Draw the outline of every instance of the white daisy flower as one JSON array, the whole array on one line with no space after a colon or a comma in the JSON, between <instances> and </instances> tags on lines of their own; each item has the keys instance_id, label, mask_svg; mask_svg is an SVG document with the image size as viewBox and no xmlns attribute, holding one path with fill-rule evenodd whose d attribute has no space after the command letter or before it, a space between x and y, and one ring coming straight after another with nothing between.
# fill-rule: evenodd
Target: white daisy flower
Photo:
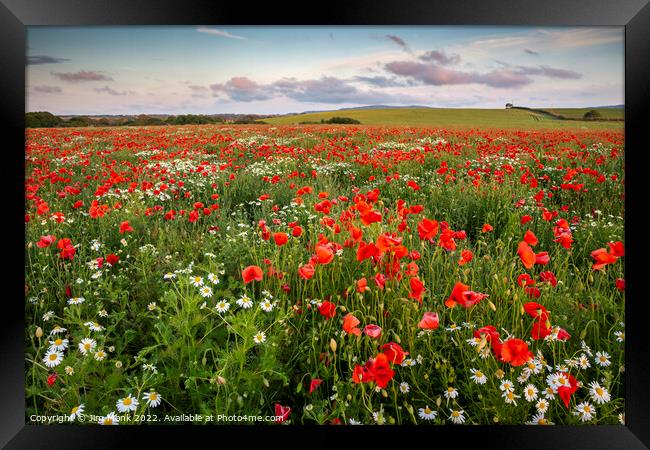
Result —
<instances>
[{"instance_id":1,"label":"white daisy flower","mask_svg":"<svg viewBox=\"0 0 650 450\"><path fill-rule=\"evenodd\" d=\"M209 281L216 285L217 284L221 283L220 282L219 278L215 274L211 273L209 273L207 277Z\"/></svg>"},{"instance_id":2,"label":"white daisy flower","mask_svg":"<svg viewBox=\"0 0 650 450\"><path fill-rule=\"evenodd\" d=\"M99 311L98 314L101 317L108 317L108 314L106 310L104 309L103 309Z\"/></svg>"},{"instance_id":3,"label":"white daisy flower","mask_svg":"<svg viewBox=\"0 0 650 450\"><path fill-rule=\"evenodd\" d=\"M546 399L540 399L535 405L536 408L539 413L544 414L546 413L549 407L549 401Z\"/></svg>"},{"instance_id":4,"label":"white daisy flower","mask_svg":"<svg viewBox=\"0 0 650 450\"><path fill-rule=\"evenodd\" d=\"M45 313L42 318L44 322L45 321L48 321L55 316L53 311L49 311Z\"/></svg>"},{"instance_id":5,"label":"white daisy flower","mask_svg":"<svg viewBox=\"0 0 650 450\"><path fill-rule=\"evenodd\" d=\"M517 405L516 400L518 398L520 398L520 396L515 394L514 391L504 391L502 395L502 396L507 404L512 404Z\"/></svg>"},{"instance_id":6,"label":"white daisy flower","mask_svg":"<svg viewBox=\"0 0 650 450\"><path fill-rule=\"evenodd\" d=\"M526 421L526 425L554 425L554 423L549 421L545 418L543 413L538 413L532 417L531 421L527 422Z\"/></svg>"},{"instance_id":7,"label":"white daisy flower","mask_svg":"<svg viewBox=\"0 0 650 450\"><path fill-rule=\"evenodd\" d=\"M162 400L161 396L156 392L154 391L150 391L152 392L145 393L142 399L147 401L147 406L154 408L160 405L160 404Z\"/></svg>"},{"instance_id":8,"label":"white daisy flower","mask_svg":"<svg viewBox=\"0 0 650 450\"><path fill-rule=\"evenodd\" d=\"M107 355L104 350L101 349L96 352L95 351L94 357L97 361L101 361L105 359Z\"/></svg>"},{"instance_id":9,"label":"white daisy flower","mask_svg":"<svg viewBox=\"0 0 650 450\"><path fill-rule=\"evenodd\" d=\"M525 400L529 402L531 402L537 399L538 397L538 390L533 384L529 384L524 387L524 392L523 390Z\"/></svg>"},{"instance_id":10,"label":"white daisy flower","mask_svg":"<svg viewBox=\"0 0 650 450\"><path fill-rule=\"evenodd\" d=\"M578 364L582 370L585 370L591 367L589 360L586 354L581 354L579 358L578 359Z\"/></svg>"},{"instance_id":11,"label":"white daisy flower","mask_svg":"<svg viewBox=\"0 0 650 450\"><path fill-rule=\"evenodd\" d=\"M410 391L410 387L408 383L406 382L401 382L399 385L399 389L402 394L406 394Z\"/></svg>"},{"instance_id":12,"label":"white daisy flower","mask_svg":"<svg viewBox=\"0 0 650 450\"><path fill-rule=\"evenodd\" d=\"M514 384L509 380L503 380L498 388L502 391L508 392L509 391L513 392L514 390Z\"/></svg>"},{"instance_id":13,"label":"white daisy flower","mask_svg":"<svg viewBox=\"0 0 650 450\"><path fill-rule=\"evenodd\" d=\"M228 311L230 307L230 303L229 303L224 299L220 301L219 301L215 307L216 311L220 313L224 313Z\"/></svg>"},{"instance_id":14,"label":"white daisy flower","mask_svg":"<svg viewBox=\"0 0 650 450\"><path fill-rule=\"evenodd\" d=\"M101 425L118 425L119 423L119 416L118 416L113 412L111 412L104 417L100 417L98 420L98 424Z\"/></svg>"},{"instance_id":15,"label":"white daisy flower","mask_svg":"<svg viewBox=\"0 0 650 450\"><path fill-rule=\"evenodd\" d=\"M167 273L163 275L163 279L166 280L170 280L176 278L176 274L175 274L171 272L167 272Z\"/></svg>"},{"instance_id":16,"label":"white daisy flower","mask_svg":"<svg viewBox=\"0 0 650 450\"><path fill-rule=\"evenodd\" d=\"M66 366L65 369L66 374L70 375L74 374L74 368L70 366Z\"/></svg>"},{"instance_id":17,"label":"white daisy flower","mask_svg":"<svg viewBox=\"0 0 650 450\"><path fill-rule=\"evenodd\" d=\"M79 418L83 415L84 409L85 408L84 404L80 404L80 405L73 407L68 418L70 422L74 421L75 419Z\"/></svg>"},{"instance_id":18,"label":"white daisy flower","mask_svg":"<svg viewBox=\"0 0 650 450\"><path fill-rule=\"evenodd\" d=\"M467 339L466 342L471 346L475 347L479 345L481 343L482 339L483 338L476 337L472 337L474 338Z\"/></svg>"},{"instance_id":19,"label":"white daisy flower","mask_svg":"<svg viewBox=\"0 0 650 450\"><path fill-rule=\"evenodd\" d=\"M207 298L211 297L213 293L212 288L211 288L208 286L202 286L199 290L200 295L205 298Z\"/></svg>"},{"instance_id":20,"label":"white daisy flower","mask_svg":"<svg viewBox=\"0 0 650 450\"><path fill-rule=\"evenodd\" d=\"M147 305L147 309L150 311L154 311L155 310L157 306L156 302L151 302Z\"/></svg>"},{"instance_id":21,"label":"white daisy flower","mask_svg":"<svg viewBox=\"0 0 650 450\"><path fill-rule=\"evenodd\" d=\"M624 413L620 413L619 415L618 413L618 418L619 422L621 425L625 425L625 415Z\"/></svg>"},{"instance_id":22,"label":"white daisy flower","mask_svg":"<svg viewBox=\"0 0 650 450\"><path fill-rule=\"evenodd\" d=\"M476 383L481 385L486 383L487 379L486 375L481 371L477 369L472 368L471 370L472 376L469 378Z\"/></svg>"},{"instance_id":23,"label":"white daisy flower","mask_svg":"<svg viewBox=\"0 0 650 450\"><path fill-rule=\"evenodd\" d=\"M458 396L458 392L455 388L451 387L448 387L446 391L444 392L444 396L448 399L454 399Z\"/></svg>"},{"instance_id":24,"label":"white daisy flower","mask_svg":"<svg viewBox=\"0 0 650 450\"><path fill-rule=\"evenodd\" d=\"M550 387L545 388L544 393L544 395L547 400L554 400L556 391L554 388L549 386Z\"/></svg>"},{"instance_id":25,"label":"white daisy flower","mask_svg":"<svg viewBox=\"0 0 650 450\"><path fill-rule=\"evenodd\" d=\"M49 341L50 345L50 350L52 350L62 352L66 349L68 348L69 340L65 339L58 338L53 340Z\"/></svg>"},{"instance_id":26,"label":"white daisy flower","mask_svg":"<svg viewBox=\"0 0 650 450\"><path fill-rule=\"evenodd\" d=\"M462 410L454 410L450 409L450 414L449 419L455 424L462 424L465 422L464 411Z\"/></svg>"},{"instance_id":27,"label":"white daisy flower","mask_svg":"<svg viewBox=\"0 0 650 450\"><path fill-rule=\"evenodd\" d=\"M355 420L357 419L351 418L349 420L349 424L352 425L362 425L362 422Z\"/></svg>"},{"instance_id":28,"label":"white daisy flower","mask_svg":"<svg viewBox=\"0 0 650 450\"><path fill-rule=\"evenodd\" d=\"M253 302L245 293L243 296L239 298L236 302L239 306L245 309L249 309L253 306Z\"/></svg>"},{"instance_id":29,"label":"white daisy flower","mask_svg":"<svg viewBox=\"0 0 650 450\"><path fill-rule=\"evenodd\" d=\"M274 306L268 299L266 299L261 302L260 303L260 308L266 312L271 312Z\"/></svg>"},{"instance_id":30,"label":"white daisy flower","mask_svg":"<svg viewBox=\"0 0 650 450\"><path fill-rule=\"evenodd\" d=\"M582 422L590 421L596 414L596 408L591 405L587 402L583 402L578 404L573 412L573 414L579 417Z\"/></svg>"},{"instance_id":31,"label":"white daisy flower","mask_svg":"<svg viewBox=\"0 0 650 450\"><path fill-rule=\"evenodd\" d=\"M203 278L199 276L191 276L190 278L190 282L193 286L198 287L202 286L204 283Z\"/></svg>"},{"instance_id":32,"label":"white daisy flower","mask_svg":"<svg viewBox=\"0 0 650 450\"><path fill-rule=\"evenodd\" d=\"M600 366L602 367L606 367L610 365L611 365L610 359L610 355L606 352L602 352L598 351L600 352L596 352L595 363Z\"/></svg>"},{"instance_id":33,"label":"white daisy flower","mask_svg":"<svg viewBox=\"0 0 650 450\"><path fill-rule=\"evenodd\" d=\"M451 332L460 330L462 328L455 324L451 324L449 327L445 328L446 330Z\"/></svg>"},{"instance_id":34,"label":"white daisy flower","mask_svg":"<svg viewBox=\"0 0 650 450\"><path fill-rule=\"evenodd\" d=\"M589 393L594 402L598 404L603 404L609 402L611 398L610 393L604 388L600 386L598 382L594 381L589 384L590 388Z\"/></svg>"},{"instance_id":35,"label":"white daisy flower","mask_svg":"<svg viewBox=\"0 0 650 450\"><path fill-rule=\"evenodd\" d=\"M59 326L57 325L55 325L51 331L50 334L59 334L63 333L67 331L67 329Z\"/></svg>"},{"instance_id":36,"label":"white daisy flower","mask_svg":"<svg viewBox=\"0 0 650 450\"><path fill-rule=\"evenodd\" d=\"M70 305L77 305L82 303L86 300L85 299L84 297L73 297L69 299L68 299L67 303Z\"/></svg>"},{"instance_id":37,"label":"white daisy flower","mask_svg":"<svg viewBox=\"0 0 650 450\"><path fill-rule=\"evenodd\" d=\"M264 332L260 331L253 336L253 340L257 345L264 343L266 340L266 336Z\"/></svg>"},{"instance_id":38,"label":"white daisy flower","mask_svg":"<svg viewBox=\"0 0 650 450\"><path fill-rule=\"evenodd\" d=\"M84 325L88 327L92 331L96 331L98 332L104 330L104 327L101 325L95 322L89 321L90 322L85 322Z\"/></svg>"},{"instance_id":39,"label":"white daisy flower","mask_svg":"<svg viewBox=\"0 0 650 450\"><path fill-rule=\"evenodd\" d=\"M151 371L152 373L157 374L158 373L157 369L155 365L148 363L146 363L142 365L143 370L147 371Z\"/></svg>"},{"instance_id":40,"label":"white daisy flower","mask_svg":"<svg viewBox=\"0 0 650 450\"><path fill-rule=\"evenodd\" d=\"M437 415L437 411L431 410L427 404L424 408L419 408L418 414L421 419L429 421L435 419Z\"/></svg>"},{"instance_id":41,"label":"white daisy flower","mask_svg":"<svg viewBox=\"0 0 650 450\"><path fill-rule=\"evenodd\" d=\"M62 361L64 354L61 352L53 349L49 349L45 355L43 361L47 367L51 367L50 368L58 366Z\"/></svg>"},{"instance_id":42,"label":"white daisy flower","mask_svg":"<svg viewBox=\"0 0 650 450\"><path fill-rule=\"evenodd\" d=\"M624 342L625 340L625 332L621 331L617 331L613 334L616 336L616 341L619 342Z\"/></svg>"},{"instance_id":43,"label":"white daisy flower","mask_svg":"<svg viewBox=\"0 0 650 450\"><path fill-rule=\"evenodd\" d=\"M89 352L93 351L96 345L96 341L94 339L86 338L85 338L81 340L81 341L78 345L79 351L84 355L85 355Z\"/></svg>"},{"instance_id":44,"label":"white daisy flower","mask_svg":"<svg viewBox=\"0 0 650 450\"><path fill-rule=\"evenodd\" d=\"M136 411L139 403L137 399L133 397L130 393L127 397L119 399L116 403L116 405L118 412L123 413L132 411Z\"/></svg>"}]
</instances>

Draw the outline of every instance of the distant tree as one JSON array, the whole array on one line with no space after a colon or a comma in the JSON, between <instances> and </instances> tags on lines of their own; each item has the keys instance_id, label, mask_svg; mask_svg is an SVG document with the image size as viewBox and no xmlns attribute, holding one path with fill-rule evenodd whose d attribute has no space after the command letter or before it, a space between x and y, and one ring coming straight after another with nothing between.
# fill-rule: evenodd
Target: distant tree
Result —
<instances>
[{"instance_id":1,"label":"distant tree","mask_svg":"<svg viewBox=\"0 0 650 450\"><path fill-rule=\"evenodd\" d=\"M350 118L346 117L340 117L336 116L327 120L323 119L322 118L321 123L328 124L361 124L361 122L355 119Z\"/></svg>"},{"instance_id":2,"label":"distant tree","mask_svg":"<svg viewBox=\"0 0 650 450\"><path fill-rule=\"evenodd\" d=\"M25 128L42 128L57 127L62 125L63 121L60 117L54 115L49 112L45 111L39 112L29 112L25 114Z\"/></svg>"},{"instance_id":3,"label":"distant tree","mask_svg":"<svg viewBox=\"0 0 650 450\"><path fill-rule=\"evenodd\" d=\"M599 111L595 110L589 110L584 114L583 118L589 120L594 120L602 118L602 116Z\"/></svg>"}]
</instances>

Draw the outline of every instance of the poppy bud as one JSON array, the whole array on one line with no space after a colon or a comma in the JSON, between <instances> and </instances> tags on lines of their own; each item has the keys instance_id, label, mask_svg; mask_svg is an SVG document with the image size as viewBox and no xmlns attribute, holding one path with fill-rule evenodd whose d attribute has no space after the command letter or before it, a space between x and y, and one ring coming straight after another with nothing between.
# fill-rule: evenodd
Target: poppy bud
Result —
<instances>
[{"instance_id":1,"label":"poppy bud","mask_svg":"<svg viewBox=\"0 0 650 450\"><path fill-rule=\"evenodd\" d=\"M35 337L40 339L42 337L43 333L43 331L41 327L37 327L36 331L35 332Z\"/></svg>"},{"instance_id":2,"label":"poppy bud","mask_svg":"<svg viewBox=\"0 0 650 450\"><path fill-rule=\"evenodd\" d=\"M337 348L337 344L335 340L332 338L330 341L329 345L331 350L334 352L336 352Z\"/></svg>"}]
</instances>

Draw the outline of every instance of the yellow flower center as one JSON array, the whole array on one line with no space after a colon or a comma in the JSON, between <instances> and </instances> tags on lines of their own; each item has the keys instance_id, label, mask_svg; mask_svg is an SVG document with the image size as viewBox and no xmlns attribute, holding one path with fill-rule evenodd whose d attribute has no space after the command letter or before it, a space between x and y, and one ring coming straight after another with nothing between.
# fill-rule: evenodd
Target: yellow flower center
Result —
<instances>
[{"instance_id":1,"label":"yellow flower center","mask_svg":"<svg viewBox=\"0 0 650 450\"><path fill-rule=\"evenodd\" d=\"M149 396L149 400L152 401L158 400L157 399L158 397L157 393L151 393Z\"/></svg>"},{"instance_id":2,"label":"yellow flower center","mask_svg":"<svg viewBox=\"0 0 650 450\"><path fill-rule=\"evenodd\" d=\"M108 425L112 425L113 421L112 422L112 418L105 418L104 423Z\"/></svg>"},{"instance_id":3,"label":"yellow flower center","mask_svg":"<svg viewBox=\"0 0 650 450\"><path fill-rule=\"evenodd\" d=\"M123 399L123 404L127 406L131 404L131 400L128 396L127 398Z\"/></svg>"},{"instance_id":4,"label":"yellow flower center","mask_svg":"<svg viewBox=\"0 0 650 450\"><path fill-rule=\"evenodd\" d=\"M603 389L599 387L595 389L596 393L600 396L602 396L604 393Z\"/></svg>"},{"instance_id":5,"label":"yellow flower center","mask_svg":"<svg viewBox=\"0 0 650 450\"><path fill-rule=\"evenodd\" d=\"M541 425L546 425L546 419L542 417L542 418L539 419L538 423Z\"/></svg>"},{"instance_id":6,"label":"yellow flower center","mask_svg":"<svg viewBox=\"0 0 650 450\"><path fill-rule=\"evenodd\" d=\"M87 343L84 344L84 348L87 350L89 350L91 348L91 344L87 342Z\"/></svg>"},{"instance_id":7,"label":"yellow flower center","mask_svg":"<svg viewBox=\"0 0 650 450\"><path fill-rule=\"evenodd\" d=\"M424 413L426 414L430 414L431 413L431 409L429 409L428 407L424 409Z\"/></svg>"},{"instance_id":8,"label":"yellow flower center","mask_svg":"<svg viewBox=\"0 0 650 450\"><path fill-rule=\"evenodd\" d=\"M457 411L453 411L452 414L453 417L457 417L461 414Z\"/></svg>"},{"instance_id":9,"label":"yellow flower center","mask_svg":"<svg viewBox=\"0 0 650 450\"><path fill-rule=\"evenodd\" d=\"M53 342L55 342L55 345L60 346L63 342L63 340L59 338L60 339L57 339Z\"/></svg>"},{"instance_id":10,"label":"yellow flower center","mask_svg":"<svg viewBox=\"0 0 650 450\"><path fill-rule=\"evenodd\" d=\"M77 412L78 408L79 407L73 407L71 411L71 414L75 414Z\"/></svg>"},{"instance_id":11,"label":"yellow flower center","mask_svg":"<svg viewBox=\"0 0 650 450\"><path fill-rule=\"evenodd\" d=\"M482 372L478 371L475 374L476 377L479 378L483 377L483 376Z\"/></svg>"},{"instance_id":12,"label":"yellow flower center","mask_svg":"<svg viewBox=\"0 0 650 450\"><path fill-rule=\"evenodd\" d=\"M585 405L584 410L585 413L589 413L591 412L591 408L587 405Z\"/></svg>"},{"instance_id":13,"label":"yellow flower center","mask_svg":"<svg viewBox=\"0 0 650 450\"><path fill-rule=\"evenodd\" d=\"M56 354L52 354L49 356L49 360L53 361L57 359L57 355Z\"/></svg>"}]
</instances>

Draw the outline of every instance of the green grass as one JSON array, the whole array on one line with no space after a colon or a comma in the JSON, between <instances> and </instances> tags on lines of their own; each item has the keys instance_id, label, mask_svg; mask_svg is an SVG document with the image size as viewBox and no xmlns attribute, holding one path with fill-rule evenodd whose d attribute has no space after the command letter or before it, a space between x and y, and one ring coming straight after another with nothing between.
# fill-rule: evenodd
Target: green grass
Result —
<instances>
[{"instance_id":1,"label":"green grass","mask_svg":"<svg viewBox=\"0 0 650 450\"><path fill-rule=\"evenodd\" d=\"M412 126L474 128L543 129L623 129L623 122L610 122L566 121L556 120L542 115L520 110L490 109L448 109L405 108L401 109L386 109L334 111L293 115L264 119L264 122L276 125L292 125L307 121L320 122L321 119L329 119L335 116L343 116L359 120L363 125Z\"/></svg>"}]
</instances>

